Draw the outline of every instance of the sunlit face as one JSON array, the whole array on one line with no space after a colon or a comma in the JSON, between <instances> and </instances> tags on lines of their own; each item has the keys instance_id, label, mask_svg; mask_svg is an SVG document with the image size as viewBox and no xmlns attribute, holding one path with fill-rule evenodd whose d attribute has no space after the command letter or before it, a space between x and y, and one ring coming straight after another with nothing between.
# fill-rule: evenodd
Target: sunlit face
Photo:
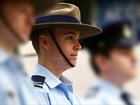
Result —
<instances>
[{"instance_id":1,"label":"sunlit face","mask_svg":"<svg viewBox=\"0 0 140 105\"><path fill-rule=\"evenodd\" d=\"M55 31L55 36L62 50L70 62L74 65L76 65L77 55L78 57L78 52L81 48L79 41L80 35L81 34L77 31L73 29L63 28L57 28Z\"/></svg>"},{"instance_id":2,"label":"sunlit face","mask_svg":"<svg viewBox=\"0 0 140 105\"><path fill-rule=\"evenodd\" d=\"M32 27L34 23L34 13L32 5L29 3L7 3L5 4L3 9L7 19L13 28L17 33L19 36L23 41L27 41L27 40L29 37Z\"/></svg>"},{"instance_id":3,"label":"sunlit face","mask_svg":"<svg viewBox=\"0 0 140 105\"><path fill-rule=\"evenodd\" d=\"M116 47L112 48L112 49L110 53L110 55L107 61L108 63L106 64L108 64L106 69L109 70L106 72L108 72L115 76L119 78L122 78L128 80L126 79L130 79L135 76L136 70L136 59L135 55L134 50L133 48L119 47Z\"/></svg>"}]
</instances>

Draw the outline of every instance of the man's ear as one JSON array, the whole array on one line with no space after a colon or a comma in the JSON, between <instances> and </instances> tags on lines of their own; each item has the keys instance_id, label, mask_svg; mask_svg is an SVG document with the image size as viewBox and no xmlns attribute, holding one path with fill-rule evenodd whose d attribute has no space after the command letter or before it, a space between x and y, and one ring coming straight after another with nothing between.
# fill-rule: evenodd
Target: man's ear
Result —
<instances>
[{"instance_id":1,"label":"man's ear","mask_svg":"<svg viewBox=\"0 0 140 105\"><path fill-rule=\"evenodd\" d=\"M40 47L45 48L43 49L48 49L49 45L48 43L48 39L47 36L42 34L41 36L40 34L39 41Z\"/></svg>"},{"instance_id":2,"label":"man's ear","mask_svg":"<svg viewBox=\"0 0 140 105\"><path fill-rule=\"evenodd\" d=\"M99 54L99 56L98 54L95 58L95 62L100 69L102 70L106 70L106 66L107 68L108 61L107 57L104 56Z\"/></svg>"}]
</instances>

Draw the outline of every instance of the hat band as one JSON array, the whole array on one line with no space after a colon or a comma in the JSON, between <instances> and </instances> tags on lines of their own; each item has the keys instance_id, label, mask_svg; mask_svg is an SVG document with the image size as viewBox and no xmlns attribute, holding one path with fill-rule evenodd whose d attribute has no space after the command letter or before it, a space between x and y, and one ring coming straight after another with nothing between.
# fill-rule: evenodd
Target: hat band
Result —
<instances>
[{"instance_id":1,"label":"hat band","mask_svg":"<svg viewBox=\"0 0 140 105\"><path fill-rule=\"evenodd\" d=\"M51 15L47 16L43 16L36 18L36 23L35 24L47 23L56 22L62 22L75 23L79 23L81 22L77 19L71 16L63 15Z\"/></svg>"}]
</instances>

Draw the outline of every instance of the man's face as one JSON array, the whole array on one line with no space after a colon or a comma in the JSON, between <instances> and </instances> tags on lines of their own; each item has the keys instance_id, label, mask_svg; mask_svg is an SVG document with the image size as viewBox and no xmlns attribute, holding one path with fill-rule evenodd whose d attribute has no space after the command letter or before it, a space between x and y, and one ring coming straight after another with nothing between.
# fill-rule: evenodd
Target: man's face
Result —
<instances>
[{"instance_id":1,"label":"man's face","mask_svg":"<svg viewBox=\"0 0 140 105\"><path fill-rule=\"evenodd\" d=\"M19 36L23 41L27 41L27 40L29 37L32 27L34 23L34 13L32 5L29 3L21 3L23 4L17 3L6 3L3 8L5 14L8 21L11 25L15 31L16 31Z\"/></svg>"},{"instance_id":2,"label":"man's face","mask_svg":"<svg viewBox=\"0 0 140 105\"><path fill-rule=\"evenodd\" d=\"M62 50L70 62L74 65L76 65L77 55L78 57L78 52L81 48L79 41L80 36L80 32L77 31L73 29L63 28L59 28L55 29L55 35L56 39Z\"/></svg>"},{"instance_id":3,"label":"man's face","mask_svg":"<svg viewBox=\"0 0 140 105\"><path fill-rule=\"evenodd\" d=\"M119 77L128 80L126 79L130 79L135 76L136 70L136 58L134 53L134 49L130 47L131 48L125 47L115 47L110 51L110 55L107 61L108 63L106 64L108 64L107 68L112 75L117 76L118 76L119 79Z\"/></svg>"}]
</instances>

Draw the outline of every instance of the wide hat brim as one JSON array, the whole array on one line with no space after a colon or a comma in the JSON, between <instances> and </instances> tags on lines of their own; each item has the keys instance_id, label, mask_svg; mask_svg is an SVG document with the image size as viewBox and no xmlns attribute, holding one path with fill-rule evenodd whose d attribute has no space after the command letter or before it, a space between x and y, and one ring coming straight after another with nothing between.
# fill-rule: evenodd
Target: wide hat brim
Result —
<instances>
[{"instance_id":1,"label":"wide hat brim","mask_svg":"<svg viewBox=\"0 0 140 105\"><path fill-rule=\"evenodd\" d=\"M102 29L96 26L94 26L86 24L78 23L74 23L60 22L54 22L50 23L46 23L36 24L33 28L33 32L36 30L44 29L45 27L45 29L50 28L59 28L57 27L65 28L69 28L74 29L78 31L79 31L81 36L79 37L83 38L90 37L90 36L94 36L101 33L102 31ZM32 38L32 33L31 36Z\"/></svg>"}]
</instances>

